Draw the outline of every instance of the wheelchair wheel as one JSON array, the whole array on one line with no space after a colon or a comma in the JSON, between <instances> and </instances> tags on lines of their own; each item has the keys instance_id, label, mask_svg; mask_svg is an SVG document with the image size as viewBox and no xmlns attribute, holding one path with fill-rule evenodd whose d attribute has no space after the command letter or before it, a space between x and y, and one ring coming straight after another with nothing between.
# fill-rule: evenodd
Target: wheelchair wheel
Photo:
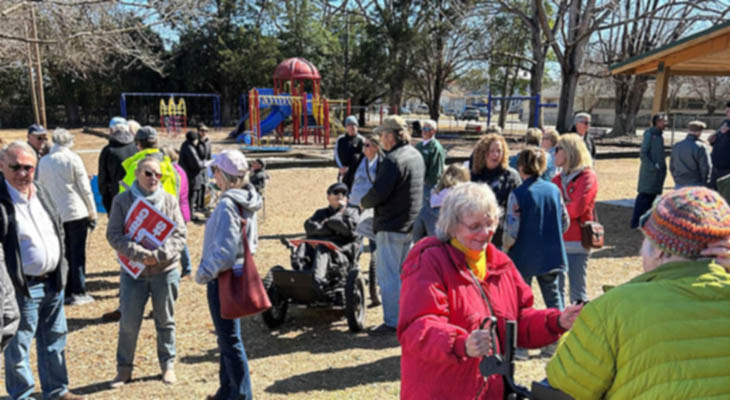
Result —
<instances>
[{"instance_id":1,"label":"wheelchair wheel","mask_svg":"<svg viewBox=\"0 0 730 400\"><path fill-rule=\"evenodd\" d=\"M263 279L263 284L272 305L272 307L262 313L263 320L269 329L275 329L283 324L288 308L288 299L282 298L279 293L278 288L273 281L273 275L272 271L277 270L285 270L282 266L277 265L272 268Z\"/></svg>"},{"instance_id":2,"label":"wheelchair wheel","mask_svg":"<svg viewBox=\"0 0 730 400\"><path fill-rule=\"evenodd\" d=\"M372 306L377 306L381 304L380 291L378 284L377 286L376 265L376 257L374 251L371 255L368 274L368 285L370 298Z\"/></svg>"},{"instance_id":3,"label":"wheelchair wheel","mask_svg":"<svg viewBox=\"0 0 730 400\"><path fill-rule=\"evenodd\" d=\"M353 332L361 331L364 327L365 319L365 286L363 278L360 275L359 269L352 269L348 272L345 289L345 312L349 328Z\"/></svg>"}]
</instances>

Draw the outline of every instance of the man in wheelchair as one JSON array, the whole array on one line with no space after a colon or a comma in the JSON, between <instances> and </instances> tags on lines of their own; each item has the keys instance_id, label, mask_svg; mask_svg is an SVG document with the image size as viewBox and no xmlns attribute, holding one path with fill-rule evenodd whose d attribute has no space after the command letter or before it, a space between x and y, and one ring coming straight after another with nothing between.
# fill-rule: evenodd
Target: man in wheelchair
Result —
<instances>
[{"instance_id":1,"label":"man in wheelchair","mask_svg":"<svg viewBox=\"0 0 730 400\"><path fill-rule=\"evenodd\" d=\"M307 239L323 241L316 244L309 242L301 243L292 254L292 268L299 270L312 269L315 288L319 295L325 296L330 285L341 279L344 281L350 266L356 263L358 256L360 244L360 237L355 232L359 216L359 208L348 205L348 190L346 185L342 183L333 183L327 190L328 206L317 210L313 215L304 222Z\"/></svg>"}]
</instances>

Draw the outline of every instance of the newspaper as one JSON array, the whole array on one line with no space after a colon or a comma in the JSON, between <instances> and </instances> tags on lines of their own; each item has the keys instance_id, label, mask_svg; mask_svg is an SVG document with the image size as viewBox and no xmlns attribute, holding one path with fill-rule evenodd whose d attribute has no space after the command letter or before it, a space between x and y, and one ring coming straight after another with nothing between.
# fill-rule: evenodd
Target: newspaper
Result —
<instances>
[{"instance_id":1,"label":"newspaper","mask_svg":"<svg viewBox=\"0 0 730 400\"><path fill-rule=\"evenodd\" d=\"M176 223L158 210L143 198L138 197L133 203L128 212L125 219L125 236L149 250L153 250L163 245L163 244L176 228ZM117 259L123 269L129 274L136 279L141 274L146 266L141 262L130 260L122 254L117 253Z\"/></svg>"}]
</instances>

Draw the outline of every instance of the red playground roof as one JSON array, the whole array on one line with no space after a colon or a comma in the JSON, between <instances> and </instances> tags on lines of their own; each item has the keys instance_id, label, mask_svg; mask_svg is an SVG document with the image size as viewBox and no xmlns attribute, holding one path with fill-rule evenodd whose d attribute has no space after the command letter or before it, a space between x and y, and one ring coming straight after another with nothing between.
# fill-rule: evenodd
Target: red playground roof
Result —
<instances>
[{"instance_id":1,"label":"red playground roof","mask_svg":"<svg viewBox=\"0 0 730 400\"><path fill-rule=\"evenodd\" d=\"M273 80L321 80L321 77L316 67L310 62L302 58L290 58L280 63L276 68L273 75Z\"/></svg>"}]
</instances>

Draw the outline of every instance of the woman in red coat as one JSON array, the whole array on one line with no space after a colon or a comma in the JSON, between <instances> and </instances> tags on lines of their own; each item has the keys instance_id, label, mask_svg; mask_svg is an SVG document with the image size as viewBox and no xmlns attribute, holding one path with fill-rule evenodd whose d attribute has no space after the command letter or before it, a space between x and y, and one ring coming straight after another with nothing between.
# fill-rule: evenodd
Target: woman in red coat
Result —
<instances>
[{"instance_id":1,"label":"woman in red coat","mask_svg":"<svg viewBox=\"0 0 730 400\"><path fill-rule=\"evenodd\" d=\"M533 295L510 259L490 243L501 214L494 194L487 186L474 183L467 183L456 186L444 201L437 224L437 237L424 238L411 250L403 266L399 322L397 332L402 348L401 369L401 399L502 399L504 388L501 376L493 375L485 381L480 374L478 366L482 356L503 352L505 325L506 320L517 320L517 346L528 348L538 348L555 342L563 332L571 327L581 307L571 306L561 313L558 309L537 310L533 308ZM492 340L488 323L481 328L482 322L492 316L491 308L497 321L496 349L491 348ZM482 291L486 295L489 305L483 300Z\"/></svg>"},{"instance_id":2,"label":"woman in red coat","mask_svg":"<svg viewBox=\"0 0 730 400\"><path fill-rule=\"evenodd\" d=\"M592 168L592 159L583 139L576 134L566 134L561 136L556 147L555 158L555 165L562 168L562 172L554 177L552 182L556 184L561 191L566 208L570 217L569 227L563 236L568 258L568 273L570 292L570 301L583 303L588 300L586 288L586 271L590 250L584 248L581 243L581 225L594 219L595 200L598 190L598 183L596 174ZM565 276L560 275L560 292L565 294Z\"/></svg>"}]
</instances>

